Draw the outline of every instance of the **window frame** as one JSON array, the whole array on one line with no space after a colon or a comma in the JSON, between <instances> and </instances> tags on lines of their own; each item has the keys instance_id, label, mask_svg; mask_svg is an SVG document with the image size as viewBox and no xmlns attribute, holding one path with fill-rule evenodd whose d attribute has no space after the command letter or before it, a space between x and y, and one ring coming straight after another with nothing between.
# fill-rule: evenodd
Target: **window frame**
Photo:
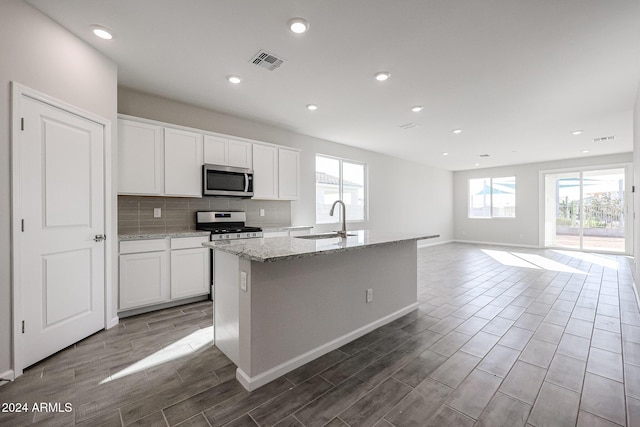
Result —
<instances>
[{"instance_id":1,"label":"window frame","mask_svg":"<svg viewBox=\"0 0 640 427\"><path fill-rule=\"evenodd\" d=\"M475 178L468 178L467 195L467 219L477 219L481 220L494 219L516 219L516 187L517 177L514 175L508 175L506 176L495 176ZM509 179L513 178L514 191L513 195L514 201L514 209L513 216L498 216L494 215L494 180L500 180ZM488 181L488 185L490 189L488 209L489 215L487 216L472 216L471 212L472 206L471 181L480 180Z\"/></svg>"},{"instance_id":2,"label":"window frame","mask_svg":"<svg viewBox=\"0 0 640 427\"><path fill-rule=\"evenodd\" d=\"M363 215L362 219L346 219L346 223L362 223L368 221L368 201L369 197L368 190L368 165L366 162L318 153L316 153L314 158L316 162L318 157L334 160L337 160L339 165L338 168L339 173L338 180L338 186L339 200L343 200L344 196L344 187L343 164L346 163L362 166L363 170L363 197L364 201L363 206ZM324 225L339 224L341 220L339 215L334 215L335 221L320 221L318 215L317 202L315 205L315 220L317 225ZM317 198L317 178L314 177L314 184ZM314 175L318 172L314 165Z\"/></svg>"}]
</instances>

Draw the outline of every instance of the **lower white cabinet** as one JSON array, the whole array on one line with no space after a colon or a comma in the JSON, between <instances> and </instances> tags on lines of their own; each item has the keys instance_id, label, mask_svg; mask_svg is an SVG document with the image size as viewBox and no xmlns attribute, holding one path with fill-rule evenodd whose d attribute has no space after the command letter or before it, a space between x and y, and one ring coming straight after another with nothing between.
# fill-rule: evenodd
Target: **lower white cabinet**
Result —
<instances>
[{"instance_id":1,"label":"lower white cabinet","mask_svg":"<svg viewBox=\"0 0 640 427\"><path fill-rule=\"evenodd\" d=\"M310 235L311 228L306 228L302 229L292 229L277 231L263 231L263 238L280 237L285 237L289 236L292 237L306 235Z\"/></svg>"},{"instance_id":2,"label":"lower white cabinet","mask_svg":"<svg viewBox=\"0 0 640 427\"><path fill-rule=\"evenodd\" d=\"M176 299L206 294L209 293L210 274L209 271L209 256L210 249L203 248L197 249L183 249L171 251L171 299Z\"/></svg>"},{"instance_id":3,"label":"lower white cabinet","mask_svg":"<svg viewBox=\"0 0 640 427\"><path fill-rule=\"evenodd\" d=\"M161 303L168 301L170 293L169 284L169 254L167 250L165 239L153 239L151 240L128 241L120 243L120 268L119 277L120 283L120 310Z\"/></svg>"},{"instance_id":4,"label":"lower white cabinet","mask_svg":"<svg viewBox=\"0 0 640 427\"><path fill-rule=\"evenodd\" d=\"M120 242L119 270L119 310L126 310L170 302L185 298L208 294L210 290L210 258L209 249L202 247L202 243L209 240L209 236L198 236L196 237L183 237L126 241Z\"/></svg>"}]
</instances>

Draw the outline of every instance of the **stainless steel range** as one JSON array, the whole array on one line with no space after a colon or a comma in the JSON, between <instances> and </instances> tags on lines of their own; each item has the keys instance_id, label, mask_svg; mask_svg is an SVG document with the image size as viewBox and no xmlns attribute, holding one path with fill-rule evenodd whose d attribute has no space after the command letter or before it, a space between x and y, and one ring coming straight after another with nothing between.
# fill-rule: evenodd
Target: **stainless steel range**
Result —
<instances>
[{"instance_id":1,"label":"stainless steel range","mask_svg":"<svg viewBox=\"0 0 640 427\"><path fill-rule=\"evenodd\" d=\"M198 211L196 214L196 229L211 232L211 241L239 239L254 238L258 238L263 236L262 229L258 227L251 227L245 226L246 216L246 212L234 211L229 212L211 211Z\"/></svg>"}]
</instances>

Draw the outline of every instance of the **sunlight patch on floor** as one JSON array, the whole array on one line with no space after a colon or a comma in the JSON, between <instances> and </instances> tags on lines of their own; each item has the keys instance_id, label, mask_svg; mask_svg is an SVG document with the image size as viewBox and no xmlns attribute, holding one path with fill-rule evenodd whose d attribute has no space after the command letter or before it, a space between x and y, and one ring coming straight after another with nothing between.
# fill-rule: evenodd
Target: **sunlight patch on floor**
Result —
<instances>
[{"instance_id":1,"label":"sunlight patch on floor","mask_svg":"<svg viewBox=\"0 0 640 427\"><path fill-rule=\"evenodd\" d=\"M537 254L523 253L515 253L513 254L524 259L538 266L543 269L550 271L566 272L569 273L585 275L589 273L575 268L550 259Z\"/></svg>"},{"instance_id":2,"label":"sunlight patch on floor","mask_svg":"<svg viewBox=\"0 0 640 427\"><path fill-rule=\"evenodd\" d=\"M103 384L143 371L183 357L191 355L197 350L213 343L213 326L200 329L164 347L160 350L142 359L101 381L100 384Z\"/></svg>"},{"instance_id":3,"label":"sunlight patch on floor","mask_svg":"<svg viewBox=\"0 0 640 427\"><path fill-rule=\"evenodd\" d=\"M592 253L588 253L572 251L558 250L554 250L554 252L567 256L575 258L594 264L598 265L615 270L618 270L620 266L618 261L606 256Z\"/></svg>"},{"instance_id":4,"label":"sunlight patch on floor","mask_svg":"<svg viewBox=\"0 0 640 427\"><path fill-rule=\"evenodd\" d=\"M483 252L502 264L508 266L535 269L543 269L549 271L567 272L569 273L586 275L588 273L577 269L536 254L522 253L494 250L482 249Z\"/></svg>"},{"instance_id":5,"label":"sunlight patch on floor","mask_svg":"<svg viewBox=\"0 0 640 427\"><path fill-rule=\"evenodd\" d=\"M526 268L537 269L541 268L533 264L506 251L490 250L483 249L482 251L497 261L504 265L509 266Z\"/></svg>"}]
</instances>

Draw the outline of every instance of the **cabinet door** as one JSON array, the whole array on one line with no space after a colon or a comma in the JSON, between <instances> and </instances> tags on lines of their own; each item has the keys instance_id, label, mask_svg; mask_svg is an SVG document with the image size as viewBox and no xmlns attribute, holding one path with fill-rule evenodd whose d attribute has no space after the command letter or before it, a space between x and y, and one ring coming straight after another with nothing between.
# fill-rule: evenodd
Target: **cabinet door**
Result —
<instances>
[{"instance_id":1,"label":"cabinet door","mask_svg":"<svg viewBox=\"0 0 640 427\"><path fill-rule=\"evenodd\" d=\"M120 255L119 259L120 263L120 271L119 275L120 283L119 287L120 293L120 310L160 303L165 302L169 300L169 284L167 251L161 252L154 252Z\"/></svg>"},{"instance_id":2,"label":"cabinet door","mask_svg":"<svg viewBox=\"0 0 640 427\"><path fill-rule=\"evenodd\" d=\"M273 231L269 232L263 232L263 238L281 237L285 237L289 236L289 232L287 231Z\"/></svg>"},{"instance_id":3,"label":"cabinet door","mask_svg":"<svg viewBox=\"0 0 640 427\"><path fill-rule=\"evenodd\" d=\"M171 251L171 299L175 299L200 295L208 294L210 289L210 276L209 269L210 249L203 248L197 249L189 249L175 250Z\"/></svg>"},{"instance_id":4,"label":"cabinet door","mask_svg":"<svg viewBox=\"0 0 640 427\"><path fill-rule=\"evenodd\" d=\"M265 145L253 144L253 164L254 178L253 182L254 192L254 198L259 199L278 199L278 154L277 147Z\"/></svg>"},{"instance_id":5,"label":"cabinet door","mask_svg":"<svg viewBox=\"0 0 640 427\"><path fill-rule=\"evenodd\" d=\"M164 160L162 127L138 122L120 119L118 123L118 193L123 194L161 195L164 191Z\"/></svg>"},{"instance_id":6,"label":"cabinet door","mask_svg":"<svg viewBox=\"0 0 640 427\"><path fill-rule=\"evenodd\" d=\"M165 158L165 194L169 196L179 196L202 197L202 190L203 138L201 134L177 129L165 128L164 152Z\"/></svg>"},{"instance_id":7,"label":"cabinet door","mask_svg":"<svg viewBox=\"0 0 640 427\"><path fill-rule=\"evenodd\" d=\"M278 172L279 176L278 181L278 189L279 187L278 198L286 200L295 200L299 199L299 170L300 156L299 151L282 148L278 148Z\"/></svg>"},{"instance_id":8,"label":"cabinet door","mask_svg":"<svg viewBox=\"0 0 640 427\"><path fill-rule=\"evenodd\" d=\"M252 169L252 146L253 144L241 141L228 140L228 165L230 166L246 168Z\"/></svg>"},{"instance_id":9,"label":"cabinet door","mask_svg":"<svg viewBox=\"0 0 640 427\"><path fill-rule=\"evenodd\" d=\"M228 165L228 140L210 135L204 135L204 163L220 165Z\"/></svg>"}]
</instances>

